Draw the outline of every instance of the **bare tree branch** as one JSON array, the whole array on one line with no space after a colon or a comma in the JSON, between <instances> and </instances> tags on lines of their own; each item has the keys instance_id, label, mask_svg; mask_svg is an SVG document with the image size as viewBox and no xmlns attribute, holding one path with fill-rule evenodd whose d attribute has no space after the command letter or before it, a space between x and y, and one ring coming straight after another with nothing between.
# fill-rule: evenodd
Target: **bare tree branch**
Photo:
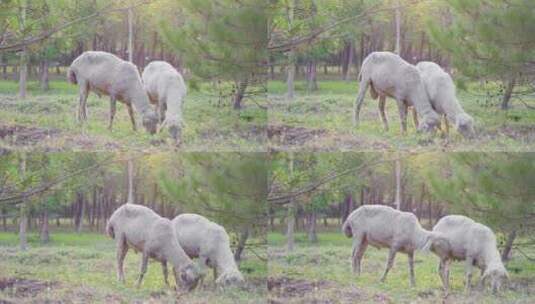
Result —
<instances>
[{"instance_id":1,"label":"bare tree branch","mask_svg":"<svg viewBox=\"0 0 535 304\"><path fill-rule=\"evenodd\" d=\"M147 0L143 0L128 7L115 8L111 8L115 5L113 3L106 6L100 10L96 12L86 16L75 19L52 28L48 30L43 32L36 36L26 38L19 42L7 45L0 45L0 51L18 51L23 49L23 47L37 43L49 38L55 34L68 28L78 23L87 21L96 17L101 16L120 11L126 10L151 3L151 1Z\"/></svg>"}]
</instances>

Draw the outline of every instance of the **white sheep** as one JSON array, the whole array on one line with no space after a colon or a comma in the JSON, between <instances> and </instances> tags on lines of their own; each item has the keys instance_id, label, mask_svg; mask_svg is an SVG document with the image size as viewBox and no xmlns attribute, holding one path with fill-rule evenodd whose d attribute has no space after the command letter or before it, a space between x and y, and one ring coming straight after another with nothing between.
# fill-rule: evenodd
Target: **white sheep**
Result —
<instances>
[{"instance_id":1,"label":"white sheep","mask_svg":"<svg viewBox=\"0 0 535 304\"><path fill-rule=\"evenodd\" d=\"M410 275L410 285L415 286L414 269L414 251L421 250L427 251L433 242L443 242L435 234L422 228L415 215L408 212L403 212L384 205L365 205L358 208L351 213L343 224L342 230L346 236L353 238L352 266L354 274L360 275L361 261L368 244L378 248L390 248L385 270L380 280L384 282L389 271L393 265L395 256L398 251L408 255L408 259Z\"/></svg>"},{"instance_id":2,"label":"white sheep","mask_svg":"<svg viewBox=\"0 0 535 304\"><path fill-rule=\"evenodd\" d=\"M146 66L142 74L142 79L147 93L151 102L157 106L160 117L161 124L159 128L160 130L167 125L171 135L177 142L180 140L183 123L182 111L184 101L187 91L182 75L169 63L162 61L153 61Z\"/></svg>"},{"instance_id":3,"label":"white sheep","mask_svg":"<svg viewBox=\"0 0 535 304\"><path fill-rule=\"evenodd\" d=\"M139 287L146 271L149 257L161 262L162 266L165 283L169 286L168 279L167 261L173 265L173 271L177 285L180 281L189 289L194 289L200 279L200 273L198 268L187 255L179 244L170 220L162 217L149 208L137 204L126 203L114 211L107 224L106 230L108 235L115 239L117 247L117 276L119 281L124 282L123 262L130 246L137 252L142 252L142 259L139 277L137 283L137 287Z\"/></svg>"},{"instance_id":4,"label":"white sheep","mask_svg":"<svg viewBox=\"0 0 535 304\"><path fill-rule=\"evenodd\" d=\"M426 92L418 70L412 65L405 61L399 56L390 52L373 52L366 57L362 65L359 75L360 84L357 98L354 107L353 123L356 127L359 122L359 115L368 86L370 86L370 94L373 99L379 98L379 107L382 120L386 130L388 130L388 122L385 113L385 104L386 96L394 98L397 102L401 123L402 132L406 132L407 126L407 114L409 106L414 106L416 111L423 119L418 126L418 130L431 131L440 124L440 117L433 109Z\"/></svg>"},{"instance_id":5,"label":"white sheep","mask_svg":"<svg viewBox=\"0 0 535 304\"><path fill-rule=\"evenodd\" d=\"M174 218L172 222L179 243L189 257L193 258L198 257L202 268L209 267L213 269L216 284L221 286L242 283L244 279L237 266L230 248L229 236L223 227L213 222L202 216L195 214L181 214Z\"/></svg>"},{"instance_id":6,"label":"white sheep","mask_svg":"<svg viewBox=\"0 0 535 304\"><path fill-rule=\"evenodd\" d=\"M484 285L486 278L490 279L493 292L497 291L508 277L507 272L501 260L501 257L496 245L496 238L492 230L486 226L476 222L468 217L459 215L451 215L441 218L433 228L433 232L438 233L449 242L440 245L432 244L430 249L440 257L439 274L447 294L449 287L449 262L452 260L465 260L465 285L466 291L470 291L473 265L481 269L480 287Z\"/></svg>"},{"instance_id":7,"label":"white sheep","mask_svg":"<svg viewBox=\"0 0 535 304\"><path fill-rule=\"evenodd\" d=\"M428 62L424 61L418 63L416 66L420 72L425 87L431 103L436 112L445 116L445 120L446 130L449 130L448 121L454 124L457 130L465 137L470 137L474 136L473 118L465 112L456 97L455 86L453 81L449 74L444 71L440 66L433 62Z\"/></svg>"},{"instance_id":8,"label":"white sheep","mask_svg":"<svg viewBox=\"0 0 535 304\"><path fill-rule=\"evenodd\" d=\"M68 71L68 78L69 82L79 85L79 99L78 118L81 122L87 119L87 98L90 91L92 91L100 97L102 94L110 96L110 112L108 130L112 129L113 121L116 111L116 101L118 100L126 105L134 130L136 130L136 123L132 106L141 114L143 126L151 134L155 133L158 121L157 115L151 107L146 93L143 87L139 73L135 65L107 52L95 51L86 51L73 61Z\"/></svg>"}]
</instances>

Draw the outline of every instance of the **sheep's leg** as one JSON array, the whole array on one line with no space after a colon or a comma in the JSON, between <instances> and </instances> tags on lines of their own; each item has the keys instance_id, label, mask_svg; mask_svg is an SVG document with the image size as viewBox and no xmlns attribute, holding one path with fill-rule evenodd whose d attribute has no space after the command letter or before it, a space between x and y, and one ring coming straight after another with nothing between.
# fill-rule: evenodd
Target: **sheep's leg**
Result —
<instances>
[{"instance_id":1,"label":"sheep's leg","mask_svg":"<svg viewBox=\"0 0 535 304\"><path fill-rule=\"evenodd\" d=\"M414 263L414 252L409 252L408 255L409 272L410 276L410 286L413 287L417 284L415 284Z\"/></svg>"},{"instance_id":2,"label":"sheep's leg","mask_svg":"<svg viewBox=\"0 0 535 304\"><path fill-rule=\"evenodd\" d=\"M214 280L216 280L218 276L217 269L216 267L213 267L213 274Z\"/></svg>"},{"instance_id":3,"label":"sheep's leg","mask_svg":"<svg viewBox=\"0 0 535 304\"><path fill-rule=\"evenodd\" d=\"M447 273L447 265L448 261L443 259L442 258L439 264L439 275L441 279L445 293L447 294L448 293L449 285L449 281Z\"/></svg>"},{"instance_id":4,"label":"sheep's leg","mask_svg":"<svg viewBox=\"0 0 535 304\"><path fill-rule=\"evenodd\" d=\"M398 249L392 248L390 248L389 253L388 259L386 265L384 273L381 278L380 281L383 282L386 280L386 277L390 269L392 268L397 250Z\"/></svg>"},{"instance_id":5,"label":"sheep's leg","mask_svg":"<svg viewBox=\"0 0 535 304\"><path fill-rule=\"evenodd\" d=\"M407 130L407 116L408 108L402 100L397 100L398 109L400 118L402 133L405 134Z\"/></svg>"},{"instance_id":6,"label":"sheep's leg","mask_svg":"<svg viewBox=\"0 0 535 304\"><path fill-rule=\"evenodd\" d=\"M140 272L139 277L137 282L136 287L139 288L142 282L142 281L147 269L148 260L149 256L147 252L143 252L142 257L142 261L140 267Z\"/></svg>"},{"instance_id":7,"label":"sheep's leg","mask_svg":"<svg viewBox=\"0 0 535 304\"><path fill-rule=\"evenodd\" d=\"M449 135L449 123L447 118L448 117L444 115L444 119L445 129L446 134Z\"/></svg>"},{"instance_id":8,"label":"sheep's leg","mask_svg":"<svg viewBox=\"0 0 535 304\"><path fill-rule=\"evenodd\" d=\"M78 114L78 118L80 122L87 120L87 99L89 92L87 84L84 82L80 82L79 87L79 103Z\"/></svg>"},{"instance_id":9,"label":"sheep's leg","mask_svg":"<svg viewBox=\"0 0 535 304\"><path fill-rule=\"evenodd\" d=\"M160 123L162 123L165 119L165 115L167 108L167 104L166 106L165 100L160 100L158 104L159 104L158 111L159 109L159 115Z\"/></svg>"},{"instance_id":10,"label":"sheep's leg","mask_svg":"<svg viewBox=\"0 0 535 304\"><path fill-rule=\"evenodd\" d=\"M471 283L473 266L473 262L474 262L473 258L467 257L466 261L465 262L465 292L468 293L470 292L471 287Z\"/></svg>"},{"instance_id":11,"label":"sheep's leg","mask_svg":"<svg viewBox=\"0 0 535 304\"><path fill-rule=\"evenodd\" d=\"M414 125L416 129L418 128L419 124L417 112L415 108L416 107L412 107L412 112Z\"/></svg>"},{"instance_id":12,"label":"sheep's leg","mask_svg":"<svg viewBox=\"0 0 535 304\"><path fill-rule=\"evenodd\" d=\"M164 278L164 281L167 287L169 287L168 276L168 269L166 260L161 262L162 266L162 270Z\"/></svg>"},{"instance_id":13,"label":"sheep's leg","mask_svg":"<svg viewBox=\"0 0 535 304\"><path fill-rule=\"evenodd\" d=\"M115 97L112 96L110 99L110 113L108 130L111 131L112 129L113 121L116 111L116 101Z\"/></svg>"},{"instance_id":14,"label":"sheep's leg","mask_svg":"<svg viewBox=\"0 0 535 304\"><path fill-rule=\"evenodd\" d=\"M137 131L135 119L134 113L133 109L132 104L125 104L127 105L128 113L130 117L134 132L135 131Z\"/></svg>"},{"instance_id":15,"label":"sheep's leg","mask_svg":"<svg viewBox=\"0 0 535 304\"><path fill-rule=\"evenodd\" d=\"M382 121L383 122L385 131L387 131L389 130L387 118L385 112L386 96L382 95L379 98L379 109Z\"/></svg>"},{"instance_id":16,"label":"sheep's leg","mask_svg":"<svg viewBox=\"0 0 535 304\"><path fill-rule=\"evenodd\" d=\"M484 288L486 278L484 276L484 269L482 268L480 272L480 276L478 284L478 289L483 290Z\"/></svg>"},{"instance_id":17,"label":"sheep's leg","mask_svg":"<svg viewBox=\"0 0 535 304\"><path fill-rule=\"evenodd\" d=\"M117 275L118 281L122 282L123 283L125 282L124 273L124 260L128 250L128 246L125 241L124 238L118 236L117 239Z\"/></svg>"},{"instance_id":18,"label":"sheep's leg","mask_svg":"<svg viewBox=\"0 0 535 304\"><path fill-rule=\"evenodd\" d=\"M365 251L367 247L367 243L363 236L356 236L358 237L354 237L353 242L352 264L353 273L357 275L360 275L361 269L361 261Z\"/></svg>"},{"instance_id":19,"label":"sheep's leg","mask_svg":"<svg viewBox=\"0 0 535 304\"><path fill-rule=\"evenodd\" d=\"M359 86L359 90L358 95L355 101L353 117L353 127L357 127L359 123L359 115L365 96L366 91L368 86L368 81L362 79Z\"/></svg>"}]
</instances>

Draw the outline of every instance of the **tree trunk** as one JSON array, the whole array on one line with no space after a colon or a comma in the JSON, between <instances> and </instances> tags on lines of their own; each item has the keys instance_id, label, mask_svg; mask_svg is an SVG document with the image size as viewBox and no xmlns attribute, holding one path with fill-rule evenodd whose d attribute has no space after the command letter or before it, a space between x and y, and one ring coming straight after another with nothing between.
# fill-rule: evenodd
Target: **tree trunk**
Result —
<instances>
[{"instance_id":1,"label":"tree trunk","mask_svg":"<svg viewBox=\"0 0 535 304\"><path fill-rule=\"evenodd\" d=\"M49 242L49 230L48 215L48 211L49 210L45 209L42 216L42 224L40 234L40 239L41 243L45 243L44 244Z\"/></svg>"},{"instance_id":2,"label":"tree trunk","mask_svg":"<svg viewBox=\"0 0 535 304\"><path fill-rule=\"evenodd\" d=\"M502 261L505 262L509 261L511 254L512 249L515 238L516 238L517 232L516 230L512 230L508 235L507 238L506 243L501 256Z\"/></svg>"},{"instance_id":3,"label":"tree trunk","mask_svg":"<svg viewBox=\"0 0 535 304\"><path fill-rule=\"evenodd\" d=\"M129 62L133 62L133 10L134 9L130 8L128 10L128 60Z\"/></svg>"},{"instance_id":4,"label":"tree trunk","mask_svg":"<svg viewBox=\"0 0 535 304\"><path fill-rule=\"evenodd\" d=\"M19 230L19 235L20 249L24 252L27 248L27 234L28 220L27 216L28 212L26 199L24 197L20 207ZM20 176L24 177L26 173L26 155L23 153L20 158L19 168Z\"/></svg>"},{"instance_id":5,"label":"tree trunk","mask_svg":"<svg viewBox=\"0 0 535 304\"><path fill-rule=\"evenodd\" d=\"M4 208L2 208L2 223L3 231L7 231L7 210Z\"/></svg>"},{"instance_id":6,"label":"tree trunk","mask_svg":"<svg viewBox=\"0 0 535 304\"><path fill-rule=\"evenodd\" d=\"M233 106L233 108L237 110L241 109L242 105L241 103L244 97L245 91L248 85L248 80L243 80L236 83L236 89L234 97Z\"/></svg>"},{"instance_id":7,"label":"tree trunk","mask_svg":"<svg viewBox=\"0 0 535 304\"><path fill-rule=\"evenodd\" d=\"M78 203L75 221L76 231L78 233L82 232L83 225L83 221L85 210L85 202L84 194L80 192L77 195Z\"/></svg>"},{"instance_id":8,"label":"tree trunk","mask_svg":"<svg viewBox=\"0 0 535 304\"><path fill-rule=\"evenodd\" d=\"M19 86L19 99L25 99L26 97L27 87L28 61L27 46L23 46L23 47L20 53L20 63ZM20 31L25 32L26 13L27 9L27 0L20 0Z\"/></svg>"},{"instance_id":9,"label":"tree trunk","mask_svg":"<svg viewBox=\"0 0 535 304\"><path fill-rule=\"evenodd\" d=\"M395 53L399 55L400 55L401 51L401 44L400 46L401 40L401 13L400 2L401 1L397 0L395 6L396 4L395 15L396 37Z\"/></svg>"},{"instance_id":10,"label":"tree trunk","mask_svg":"<svg viewBox=\"0 0 535 304\"><path fill-rule=\"evenodd\" d=\"M248 239L249 235L249 228L247 227L241 231L238 242L238 245L234 254L234 258L236 262L239 262L241 260L241 256L245 247L247 239Z\"/></svg>"},{"instance_id":11,"label":"tree trunk","mask_svg":"<svg viewBox=\"0 0 535 304\"><path fill-rule=\"evenodd\" d=\"M316 231L316 227L317 215L316 211L312 211L309 216L308 231L308 240L313 243L316 243L318 240Z\"/></svg>"},{"instance_id":12,"label":"tree trunk","mask_svg":"<svg viewBox=\"0 0 535 304\"><path fill-rule=\"evenodd\" d=\"M294 98L294 93L295 89L294 85L295 73L295 67L294 60L295 54L294 56L294 51L293 49L289 51L288 58L287 79L287 95L288 103L292 101Z\"/></svg>"},{"instance_id":13,"label":"tree trunk","mask_svg":"<svg viewBox=\"0 0 535 304\"><path fill-rule=\"evenodd\" d=\"M24 46L21 52L20 57L20 63L19 84L19 97L20 99L24 99L26 98L27 90L27 78L28 74L27 57L27 50L26 46Z\"/></svg>"},{"instance_id":14,"label":"tree trunk","mask_svg":"<svg viewBox=\"0 0 535 304\"><path fill-rule=\"evenodd\" d=\"M127 203L129 203L133 204L134 202L134 181L133 183L134 177L134 165L132 159L129 159L127 163L128 179L128 194Z\"/></svg>"},{"instance_id":15,"label":"tree trunk","mask_svg":"<svg viewBox=\"0 0 535 304\"><path fill-rule=\"evenodd\" d=\"M395 201L396 209L400 211L401 203L401 159L400 161L399 159L395 161L395 174L396 186Z\"/></svg>"},{"instance_id":16,"label":"tree trunk","mask_svg":"<svg viewBox=\"0 0 535 304\"><path fill-rule=\"evenodd\" d=\"M28 224L27 211L26 204L25 202L21 204L20 211L20 220L19 233L20 249L24 252L27 248L27 230Z\"/></svg>"},{"instance_id":17,"label":"tree trunk","mask_svg":"<svg viewBox=\"0 0 535 304\"><path fill-rule=\"evenodd\" d=\"M509 109L509 104L515 84L515 77L510 77L507 81L505 90L504 94L502 98L501 108L502 110L506 110Z\"/></svg>"},{"instance_id":18,"label":"tree trunk","mask_svg":"<svg viewBox=\"0 0 535 304\"><path fill-rule=\"evenodd\" d=\"M47 91L49 90L49 63L47 59L43 59L43 61L41 64L41 88L42 90Z\"/></svg>"},{"instance_id":19,"label":"tree trunk","mask_svg":"<svg viewBox=\"0 0 535 304\"><path fill-rule=\"evenodd\" d=\"M317 80L317 76L316 78L317 72L317 64L315 60L312 60L308 62L307 71L307 79L308 85L307 87L309 92L318 90Z\"/></svg>"},{"instance_id":20,"label":"tree trunk","mask_svg":"<svg viewBox=\"0 0 535 304\"><path fill-rule=\"evenodd\" d=\"M293 251L295 247L295 240L294 233L296 221L295 216L296 210L295 201L292 199L288 206L288 213L287 220L288 218L287 227L287 234L286 232L287 240L287 252L289 253L293 252Z\"/></svg>"},{"instance_id":21,"label":"tree trunk","mask_svg":"<svg viewBox=\"0 0 535 304\"><path fill-rule=\"evenodd\" d=\"M354 57L354 43L351 41L349 41L346 46L347 50L346 49L347 54L344 56L343 75L343 80L345 81L349 81L350 79L351 66L353 65Z\"/></svg>"},{"instance_id":22,"label":"tree trunk","mask_svg":"<svg viewBox=\"0 0 535 304\"><path fill-rule=\"evenodd\" d=\"M4 53L2 56L2 79L7 80L8 75L7 74L7 61Z\"/></svg>"}]
</instances>

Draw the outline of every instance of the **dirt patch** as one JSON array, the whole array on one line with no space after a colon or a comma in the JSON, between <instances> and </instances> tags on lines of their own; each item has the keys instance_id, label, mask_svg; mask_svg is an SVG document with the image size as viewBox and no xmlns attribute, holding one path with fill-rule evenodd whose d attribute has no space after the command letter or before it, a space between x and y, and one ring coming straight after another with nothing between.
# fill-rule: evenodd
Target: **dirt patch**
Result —
<instances>
[{"instance_id":1,"label":"dirt patch","mask_svg":"<svg viewBox=\"0 0 535 304\"><path fill-rule=\"evenodd\" d=\"M324 288L328 288L331 284L326 281L309 281L298 279L293 279L285 277L281 277L279 278L269 278L267 282L268 290L271 293L285 297L301 297L308 293L318 289Z\"/></svg>"},{"instance_id":2,"label":"dirt patch","mask_svg":"<svg viewBox=\"0 0 535 304\"><path fill-rule=\"evenodd\" d=\"M535 143L535 125L504 125L498 129L489 131L485 130L481 130L478 136L481 139L496 139L504 136L515 140L529 144L531 143Z\"/></svg>"},{"instance_id":3,"label":"dirt patch","mask_svg":"<svg viewBox=\"0 0 535 304\"><path fill-rule=\"evenodd\" d=\"M364 296L361 290L355 287L341 287L334 282L321 280L314 281L310 281L299 279L294 279L286 277L278 277L276 278L268 278L267 284L268 290L270 294L269 299L269 303L275 304L276 303L323 303L327 304L334 303L353 303Z\"/></svg>"},{"instance_id":4,"label":"dirt patch","mask_svg":"<svg viewBox=\"0 0 535 304\"><path fill-rule=\"evenodd\" d=\"M10 296L21 297L34 297L45 290L59 286L59 282L51 282L35 280L31 279L15 278L0 278L0 291L5 292Z\"/></svg>"},{"instance_id":5,"label":"dirt patch","mask_svg":"<svg viewBox=\"0 0 535 304\"><path fill-rule=\"evenodd\" d=\"M501 133L502 133L506 136L516 140L520 140L525 142L527 143L531 143L535 142L535 125L530 125L528 126L505 126L500 129Z\"/></svg>"},{"instance_id":6,"label":"dirt patch","mask_svg":"<svg viewBox=\"0 0 535 304\"><path fill-rule=\"evenodd\" d=\"M267 135L269 139L279 144L286 145L302 145L307 142L318 138L327 134L327 130L323 129L312 129L301 127L295 127L287 125L270 125L267 131Z\"/></svg>"},{"instance_id":7,"label":"dirt patch","mask_svg":"<svg viewBox=\"0 0 535 304\"><path fill-rule=\"evenodd\" d=\"M60 131L59 129L47 129L43 128L31 127L20 125L0 125L0 139L4 140L10 144L15 145L33 145L39 142L59 135Z\"/></svg>"},{"instance_id":8,"label":"dirt patch","mask_svg":"<svg viewBox=\"0 0 535 304\"><path fill-rule=\"evenodd\" d=\"M209 129L203 130L199 132L199 137L204 140L211 142L217 142L228 143L230 138L237 137L244 140L248 142L253 142L263 144L266 140L266 130L265 126L251 125L252 126L229 129L220 130L216 129Z\"/></svg>"}]
</instances>

